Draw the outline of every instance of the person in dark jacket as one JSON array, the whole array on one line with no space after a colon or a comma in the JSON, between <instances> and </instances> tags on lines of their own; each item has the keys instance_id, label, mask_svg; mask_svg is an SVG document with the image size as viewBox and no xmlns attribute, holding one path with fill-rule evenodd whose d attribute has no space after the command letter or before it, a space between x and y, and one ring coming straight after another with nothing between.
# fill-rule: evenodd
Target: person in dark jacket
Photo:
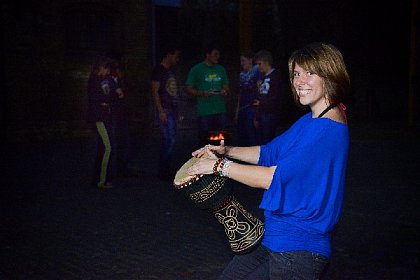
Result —
<instances>
[{"instance_id":1,"label":"person in dark jacket","mask_svg":"<svg viewBox=\"0 0 420 280\"><path fill-rule=\"evenodd\" d=\"M256 54L255 61L262 75L261 80L257 83L259 84L258 88L259 92L257 99L254 101L253 105L257 107L257 113L255 122L255 126L259 129L260 144L264 144L272 140L276 135L276 131L279 120L279 113L281 93L281 77L279 71L273 67L273 58L271 52L265 50L261 50Z\"/></svg>"},{"instance_id":2,"label":"person in dark jacket","mask_svg":"<svg viewBox=\"0 0 420 280\"><path fill-rule=\"evenodd\" d=\"M111 158L112 140L112 113L113 105L117 99L123 97L121 92L117 87L117 85L110 74L112 60L105 57L99 57L93 65L88 82L87 88L88 96L88 121L97 134L97 155L94 168L94 175L93 182L96 187L103 189L112 188Z\"/></svg>"}]
</instances>

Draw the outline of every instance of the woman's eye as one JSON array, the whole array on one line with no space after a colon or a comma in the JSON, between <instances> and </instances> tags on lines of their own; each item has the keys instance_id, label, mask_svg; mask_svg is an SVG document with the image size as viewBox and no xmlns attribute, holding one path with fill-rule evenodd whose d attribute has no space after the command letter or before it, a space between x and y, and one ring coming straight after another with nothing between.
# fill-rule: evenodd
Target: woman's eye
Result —
<instances>
[{"instance_id":1,"label":"woman's eye","mask_svg":"<svg viewBox=\"0 0 420 280\"><path fill-rule=\"evenodd\" d=\"M307 74L309 76L310 76L314 73L307 71L306 75Z\"/></svg>"}]
</instances>

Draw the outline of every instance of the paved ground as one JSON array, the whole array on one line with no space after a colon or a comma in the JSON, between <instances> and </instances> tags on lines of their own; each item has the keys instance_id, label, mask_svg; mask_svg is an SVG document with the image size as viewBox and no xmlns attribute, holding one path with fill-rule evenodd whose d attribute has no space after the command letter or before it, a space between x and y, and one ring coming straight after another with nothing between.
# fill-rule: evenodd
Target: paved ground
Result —
<instances>
[{"instance_id":1,"label":"paved ground","mask_svg":"<svg viewBox=\"0 0 420 280\"><path fill-rule=\"evenodd\" d=\"M137 173L138 177L122 177L114 180L114 190L100 191L89 185L90 170L96 143L90 138L66 139L62 141L10 144L2 158L5 182L2 186L0 257L0 279L129 279L215 279L232 256L221 226L210 214L198 209L168 182L159 181L154 177L159 139L156 131L150 131L148 136L142 139L133 137L133 147L137 154L131 169ZM366 124L351 128L352 137L345 205L342 218L333 236L333 258L325 279L419 279L419 239L420 148L420 129L405 129L394 125L382 124ZM235 193L239 201L256 216L262 215L257 206L262 193L235 183ZM186 129L181 131L176 149L176 166L181 166L189 157L196 131Z\"/></svg>"}]
</instances>

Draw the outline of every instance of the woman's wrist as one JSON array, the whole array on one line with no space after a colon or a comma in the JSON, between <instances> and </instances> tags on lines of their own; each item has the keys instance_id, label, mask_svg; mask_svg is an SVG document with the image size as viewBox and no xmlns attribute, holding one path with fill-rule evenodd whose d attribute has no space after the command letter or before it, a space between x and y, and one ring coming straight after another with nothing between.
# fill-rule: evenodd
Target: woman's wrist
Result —
<instances>
[{"instance_id":1,"label":"woman's wrist","mask_svg":"<svg viewBox=\"0 0 420 280\"><path fill-rule=\"evenodd\" d=\"M225 177L229 177L229 172L231 167L232 161L227 159L228 158L224 158L222 162L221 162L219 166L220 166L220 170L219 172L220 176Z\"/></svg>"},{"instance_id":2,"label":"woman's wrist","mask_svg":"<svg viewBox=\"0 0 420 280\"><path fill-rule=\"evenodd\" d=\"M227 158L225 157L221 157L214 163L213 170L213 174L218 175L216 176L228 177L231 165L233 162Z\"/></svg>"}]
</instances>

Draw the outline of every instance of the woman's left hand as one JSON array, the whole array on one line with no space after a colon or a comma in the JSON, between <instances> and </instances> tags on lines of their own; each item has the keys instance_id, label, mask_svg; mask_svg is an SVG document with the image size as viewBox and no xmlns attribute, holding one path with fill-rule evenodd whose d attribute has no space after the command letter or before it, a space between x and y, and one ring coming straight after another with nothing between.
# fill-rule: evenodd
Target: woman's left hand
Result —
<instances>
[{"instance_id":1,"label":"woman's left hand","mask_svg":"<svg viewBox=\"0 0 420 280\"><path fill-rule=\"evenodd\" d=\"M213 153L214 146L212 145L207 145L193 152L192 154L194 157L199 158L196 163L188 168L187 172L189 175L206 174L212 174L214 165L218 158L214 152Z\"/></svg>"}]
</instances>

